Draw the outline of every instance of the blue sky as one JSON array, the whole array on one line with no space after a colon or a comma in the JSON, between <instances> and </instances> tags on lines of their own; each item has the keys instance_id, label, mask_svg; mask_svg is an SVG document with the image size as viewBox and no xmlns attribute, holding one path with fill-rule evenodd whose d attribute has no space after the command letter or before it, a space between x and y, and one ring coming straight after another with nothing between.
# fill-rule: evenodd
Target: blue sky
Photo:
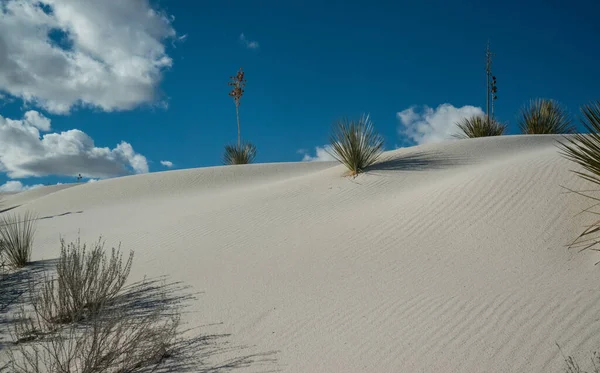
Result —
<instances>
[{"instance_id":1,"label":"blue sky","mask_svg":"<svg viewBox=\"0 0 600 373\"><path fill-rule=\"evenodd\" d=\"M160 1L126 0L0 0L0 167L0 190L16 190L33 185L75 182L74 174L82 173L85 181L136 173L221 165L224 145L237 141L235 107L226 82L243 66L248 83L240 107L242 137L258 146L256 162L295 162L322 154L334 119L369 113L378 131L385 137L387 149L444 139L457 118L485 109L484 51L488 38L495 56L493 70L498 80L497 118L508 123L508 133L517 134L517 111L533 97L556 98L575 116L580 105L600 98L599 36L600 3L592 0L558 1L425 1L421 2L361 1L201 1L167 0Z\"/></svg>"}]
</instances>

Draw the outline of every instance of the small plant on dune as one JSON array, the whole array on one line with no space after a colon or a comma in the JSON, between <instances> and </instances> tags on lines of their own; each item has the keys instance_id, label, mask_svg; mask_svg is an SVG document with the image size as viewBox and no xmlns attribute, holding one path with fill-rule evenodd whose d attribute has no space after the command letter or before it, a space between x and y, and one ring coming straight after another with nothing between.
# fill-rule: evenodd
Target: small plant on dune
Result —
<instances>
[{"instance_id":1,"label":"small plant on dune","mask_svg":"<svg viewBox=\"0 0 600 373\"><path fill-rule=\"evenodd\" d=\"M568 137L564 136L565 143L559 142L558 146L561 150L561 155L583 167L588 172L572 171L582 178L595 184L600 185L600 100L581 107L581 111L583 115L582 123L589 133L585 134L578 133ZM600 231L600 221L589 227L574 241L572 245L584 246L583 250L591 247L600 242L595 239L586 239L591 235ZM596 201L600 201L598 198L578 192L577 193Z\"/></svg>"},{"instance_id":2,"label":"small plant on dune","mask_svg":"<svg viewBox=\"0 0 600 373\"><path fill-rule=\"evenodd\" d=\"M61 238L61 253L56 268L56 278L45 278L42 284L34 289L33 306L36 312L50 329L52 324L62 324L85 319L98 315L101 309L109 307L126 282L130 271L133 258L133 251L124 263L120 249L112 248L110 257L104 252L104 241L100 238L89 252L85 244L81 244L80 237L76 241L68 244Z\"/></svg>"},{"instance_id":3,"label":"small plant on dune","mask_svg":"<svg viewBox=\"0 0 600 373\"><path fill-rule=\"evenodd\" d=\"M521 109L519 124L522 134L567 134L575 132L575 128L572 124L566 111L557 101L548 99L537 99L530 101L529 106Z\"/></svg>"},{"instance_id":4,"label":"small plant on dune","mask_svg":"<svg viewBox=\"0 0 600 373\"><path fill-rule=\"evenodd\" d=\"M256 149L254 145L250 143L245 143L240 146L232 145L227 145L225 148L224 160L224 164L228 165L241 164L248 164L253 162L256 155Z\"/></svg>"},{"instance_id":5,"label":"small plant on dune","mask_svg":"<svg viewBox=\"0 0 600 373\"><path fill-rule=\"evenodd\" d=\"M499 122L492 118L486 119L486 116L472 116L464 118L458 122L456 124L460 131L459 133L453 135L453 137L461 139L492 136L499 136L504 134L506 127L506 125Z\"/></svg>"},{"instance_id":6,"label":"small plant on dune","mask_svg":"<svg viewBox=\"0 0 600 373\"><path fill-rule=\"evenodd\" d=\"M345 118L337 121L332 134L330 138L331 146L327 151L332 156L347 167L352 177L364 171L368 167L375 163L383 151L384 139L376 133L372 123L368 115L362 115L359 120L349 120Z\"/></svg>"},{"instance_id":7,"label":"small plant on dune","mask_svg":"<svg viewBox=\"0 0 600 373\"><path fill-rule=\"evenodd\" d=\"M135 294L120 292L128 276L133 254L129 255L129 260L123 264L122 258L114 247L110 257L103 252L103 243L100 239L88 253L79 240L68 245L61 239L61 256L57 265L58 279L44 277L39 289L29 299L31 303L27 311L24 306L18 316L13 334L14 344L7 349L9 371L25 373L55 372L60 373L111 373L155 371L160 366L168 371L172 370L161 366L171 357L181 353L184 346L179 346L179 306L172 307L163 300L154 297L155 293L148 294L149 298L138 298L138 303L121 303L129 297L135 298ZM147 312L142 312L134 307L149 307Z\"/></svg>"},{"instance_id":8,"label":"small plant on dune","mask_svg":"<svg viewBox=\"0 0 600 373\"><path fill-rule=\"evenodd\" d=\"M19 342L7 351L9 361L8 366L12 372L29 373L53 372L60 373L129 373L154 371L174 354L178 336L179 316L166 316L158 307L154 312L140 317L120 310L98 316L83 324L73 324L40 338Z\"/></svg>"},{"instance_id":9,"label":"small plant on dune","mask_svg":"<svg viewBox=\"0 0 600 373\"><path fill-rule=\"evenodd\" d=\"M233 89L229 92L229 96L233 98L235 104L238 132L237 145L227 145L225 148L224 162L226 165L237 164L246 164L250 163L254 160L256 153L256 147L250 143L242 144L241 135L240 118L239 111L240 101L245 91L244 88L246 84L246 78L241 67L236 76L232 76L228 84Z\"/></svg>"},{"instance_id":10,"label":"small plant on dune","mask_svg":"<svg viewBox=\"0 0 600 373\"><path fill-rule=\"evenodd\" d=\"M9 214L5 215L0 218L0 252L2 256L2 262L13 268L18 268L26 266L30 262L36 227L36 222L37 216L30 212L26 212L22 215L16 214Z\"/></svg>"}]
</instances>

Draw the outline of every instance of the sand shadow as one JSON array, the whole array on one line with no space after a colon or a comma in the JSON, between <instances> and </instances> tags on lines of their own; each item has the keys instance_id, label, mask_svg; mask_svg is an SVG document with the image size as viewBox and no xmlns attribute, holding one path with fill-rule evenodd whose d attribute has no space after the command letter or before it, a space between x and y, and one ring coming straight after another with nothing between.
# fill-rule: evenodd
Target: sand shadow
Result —
<instances>
[{"instance_id":1,"label":"sand shadow","mask_svg":"<svg viewBox=\"0 0 600 373\"><path fill-rule=\"evenodd\" d=\"M38 218L37 220L50 219L56 217L66 216L72 214L80 214L84 212L82 211L72 212L68 211L70 212L67 212L55 215L51 215Z\"/></svg>"},{"instance_id":2,"label":"sand shadow","mask_svg":"<svg viewBox=\"0 0 600 373\"><path fill-rule=\"evenodd\" d=\"M169 346L168 355L157 365L148 365L148 371L157 372L206 372L223 373L242 368L265 368L264 372L273 371L276 351L261 353L248 353L248 347L231 345L228 341L229 334L206 334L197 327L192 329L178 329L175 342ZM182 315L191 301L196 300L199 293L191 293L191 287L179 282L170 282L166 276L146 278L125 287L102 313L99 317L108 320L124 317L128 320L142 320L160 324ZM30 300L32 285L52 277L56 260L35 263L24 270L9 274L0 278L0 305L5 305L0 316L16 315L11 310ZM81 320L76 324L66 324L61 330L83 326L94 321ZM14 346L16 342L0 341L0 350ZM5 327L18 320L16 318L2 317ZM23 343L44 343L45 337L39 339ZM52 333L46 336L53 339ZM142 367L140 372L146 371Z\"/></svg>"},{"instance_id":3,"label":"sand shadow","mask_svg":"<svg viewBox=\"0 0 600 373\"><path fill-rule=\"evenodd\" d=\"M470 163L468 157L457 157L442 153L436 152L418 152L405 155L400 155L385 159L365 169L365 172L382 171L423 171L437 169L443 169L462 165L466 165Z\"/></svg>"},{"instance_id":4,"label":"sand shadow","mask_svg":"<svg viewBox=\"0 0 600 373\"><path fill-rule=\"evenodd\" d=\"M43 260L29 263L26 267L21 268L17 270L5 270L0 272L0 324L5 324L11 321L6 316L14 307L23 303L27 300L25 296L31 286L32 281L45 272L50 267L54 264L55 260Z\"/></svg>"},{"instance_id":5,"label":"sand shadow","mask_svg":"<svg viewBox=\"0 0 600 373\"><path fill-rule=\"evenodd\" d=\"M0 271L0 332L8 336L12 327L18 320L15 316L15 311L18 311L24 304L28 303L32 285L36 279L43 275L48 268L53 265L54 260L45 260L30 263L28 266L15 270L4 270ZM0 335L0 352L7 346L7 341Z\"/></svg>"},{"instance_id":6,"label":"sand shadow","mask_svg":"<svg viewBox=\"0 0 600 373\"><path fill-rule=\"evenodd\" d=\"M216 373L227 372L240 368L254 367L261 365L268 367L276 362L275 355L276 351L257 354L243 354L247 347L241 346L231 346L227 340L230 334L206 334L201 332L200 328L181 330L182 337L171 347L171 356L163 361L159 366L152 367L152 372L212 372ZM166 318L182 314L191 301L197 300L198 293L191 292L191 287L180 282L169 282L167 276L161 276L140 281L129 285L116 300L113 306L117 312L123 312L130 316L143 318L159 310L162 318ZM217 356L224 354L239 356L219 363L211 363Z\"/></svg>"}]
</instances>

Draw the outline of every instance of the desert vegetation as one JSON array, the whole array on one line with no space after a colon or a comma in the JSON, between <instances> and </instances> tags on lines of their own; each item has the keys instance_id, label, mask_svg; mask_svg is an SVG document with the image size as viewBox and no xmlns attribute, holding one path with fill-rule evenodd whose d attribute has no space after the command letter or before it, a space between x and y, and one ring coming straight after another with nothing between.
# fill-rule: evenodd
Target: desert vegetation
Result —
<instances>
[{"instance_id":1,"label":"desert vegetation","mask_svg":"<svg viewBox=\"0 0 600 373\"><path fill-rule=\"evenodd\" d=\"M581 166L586 172L574 170L573 172L580 177L595 184L600 185L600 101L596 101L581 107L581 121L588 133L585 134L579 133L569 136L564 136L564 142L559 142L560 151L563 156ZM600 230L600 220L592 224L581 233L569 246L572 247L577 247L581 250L589 249L600 243L596 235ZM565 356L566 372L571 373L586 373L572 356ZM600 353L596 352L591 359L594 373L600 373ZM600 199L591 195L575 191L577 193L593 200L595 203L593 207L597 206ZM589 210L585 210L597 215L600 213Z\"/></svg>"},{"instance_id":2,"label":"desert vegetation","mask_svg":"<svg viewBox=\"0 0 600 373\"><path fill-rule=\"evenodd\" d=\"M256 155L256 147L252 144L248 142L242 142L241 135L239 108L241 99L245 91L244 89L246 84L245 74L242 68L241 68L235 76L231 76L228 85L233 89L229 92L229 96L233 98L235 104L236 112L238 135L236 145L225 145L225 152L223 160L225 165L242 164L248 164L253 162Z\"/></svg>"},{"instance_id":3,"label":"desert vegetation","mask_svg":"<svg viewBox=\"0 0 600 373\"><path fill-rule=\"evenodd\" d=\"M584 172L575 170L573 172L580 177L595 184L600 185L600 100L586 105L582 106L581 111L582 117L581 122L588 133L578 133L568 136L564 136L564 141L558 143L562 156L579 165L585 170ZM584 250L600 243L600 241L592 237L600 230L600 220L590 226L575 240L571 246L582 246ZM597 197L580 192L576 192L595 201L600 201Z\"/></svg>"},{"instance_id":4,"label":"desert vegetation","mask_svg":"<svg viewBox=\"0 0 600 373\"><path fill-rule=\"evenodd\" d=\"M519 125L520 129L523 134L567 134L575 132L575 128L572 123L567 112L557 101L549 99L538 99L530 100L529 105L522 108L519 115Z\"/></svg>"},{"instance_id":5,"label":"desert vegetation","mask_svg":"<svg viewBox=\"0 0 600 373\"><path fill-rule=\"evenodd\" d=\"M222 350L216 342L226 335L201 335L190 329L183 330L180 315L185 302L195 298L179 283L167 283L164 278L149 279L126 285L133 262L134 252L124 256L120 247L104 250L105 242L102 237L89 246L78 238L72 243L60 238L60 257L55 261L30 263L35 223L34 214L28 213L24 216L8 215L2 217L5 223L2 234L5 243L0 246L0 252L10 265L0 271L0 310L2 333L13 340L0 346L4 366L0 366L0 371L14 373L100 373L193 371L226 371L238 367L248 366L257 361L272 361L257 355L244 356L226 361L221 365L208 366L203 359ZM22 269L22 263L31 264Z\"/></svg>"},{"instance_id":6,"label":"desert vegetation","mask_svg":"<svg viewBox=\"0 0 600 373\"><path fill-rule=\"evenodd\" d=\"M347 167L350 175L354 177L376 162L383 151L384 140L381 136L377 134L371 121L369 115L363 115L357 120L351 120L344 118L337 121L330 137L331 148L327 150L333 157Z\"/></svg>"},{"instance_id":7,"label":"desert vegetation","mask_svg":"<svg viewBox=\"0 0 600 373\"><path fill-rule=\"evenodd\" d=\"M22 215L8 213L0 216L0 262L1 264L14 269L26 266L30 261L36 226L36 216L30 212L26 212Z\"/></svg>"},{"instance_id":8,"label":"desert vegetation","mask_svg":"<svg viewBox=\"0 0 600 373\"><path fill-rule=\"evenodd\" d=\"M456 123L459 130L460 131L452 136L460 139L503 135L506 129L506 125L499 122L492 118L486 118L486 116L471 116L463 119Z\"/></svg>"}]
</instances>

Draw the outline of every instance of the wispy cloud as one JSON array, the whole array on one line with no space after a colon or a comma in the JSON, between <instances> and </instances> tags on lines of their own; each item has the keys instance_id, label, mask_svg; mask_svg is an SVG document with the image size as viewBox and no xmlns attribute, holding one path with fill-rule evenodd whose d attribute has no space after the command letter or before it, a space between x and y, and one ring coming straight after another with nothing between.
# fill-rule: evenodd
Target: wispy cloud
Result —
<instances>
[{"instance_id":1,"label":"wispy cloud","mask_svg":"<svg viewBox=\"0 0 600 373\"><path fill-rule=\"evenodd\" d=\"M304 149L299 150L298 153L303 155L302 162L329 161L337 161L331 154L329 154L327 150L331 150L331 145L325 145L322 147L319 146L315 147L315 155L308 154L310 153Z\"/></svg>"},{"instance_id":2,"label":"wispy cloud","mask_svg":"<svg viewBox=\"0 0 600 373\"><path fill-rule=\"evenodd\" d=\"M164 166L169 168L173 167L173 163L171 161L161 160L160 163Z\"/></svg>"},{"instance_id":3,"label":"wispy cloud","mask_svg":"<svg viewBox=\"0 0 600 373\"><path fill-rule=\"evenodd\" d=\"M256 41L254 41L248 40L244 34L243 32L240 36L240 41L246 48L251 49L258 49L259 47L259 43Z\"/></svg>"},{"instance_id":4,"label":"wispy cloud","mask_svg":"<svg viewBox=\"0 0 600 373\"><path fill-rule=\"evenodd\" d=\"M422 144L434 142L438 142L451 139L453 134L457 132L457 128L456 123L462 119L474 115L484 115L482 108L467 105L459 108L457 108L450 104L446 103L441 105L434 109L425 105L421 107L413 106L407 109L397 113L397 117L400 122L398 129L398 134L409 139L417 144Z\"/></svg>"}]
</instances>

